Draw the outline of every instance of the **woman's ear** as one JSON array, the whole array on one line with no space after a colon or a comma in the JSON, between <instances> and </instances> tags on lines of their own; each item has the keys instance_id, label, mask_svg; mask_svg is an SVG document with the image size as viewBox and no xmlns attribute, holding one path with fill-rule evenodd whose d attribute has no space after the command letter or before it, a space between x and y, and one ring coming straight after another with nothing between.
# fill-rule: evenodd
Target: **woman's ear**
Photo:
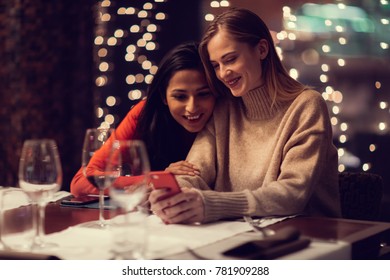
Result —
<instances>
[{"instance_id":1,"label":"woman's ear","mask_svg":"<svg viewBox=\"0 0 390 280\"><path fill-rule=\"evenodd\" d=\"M263 39L261 39L258 44L257 46L258 52L259 50L260 59L262 60L266 58L268 54L269 50L269 46L267 40Z\"/></svg>"}]
</instances>

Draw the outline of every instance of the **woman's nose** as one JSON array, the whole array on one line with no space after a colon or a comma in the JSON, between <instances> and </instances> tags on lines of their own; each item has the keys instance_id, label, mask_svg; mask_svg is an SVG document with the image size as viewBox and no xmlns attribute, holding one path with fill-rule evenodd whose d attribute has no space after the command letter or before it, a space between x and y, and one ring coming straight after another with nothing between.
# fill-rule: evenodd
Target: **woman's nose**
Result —
<instances>
[{"instance_id":1,"label":"woman's nose","mask_svg":"<svg viewBox=\"0 0 390 280\"><path fill-rule=\"evenodd\" d=\"M195 99L195 98L192 97L191 99L190 97L186 105L186 110L191 113L194 113L196 111L197 103Z\"/></svg>"},{"instance_id":2,"label":"woman's nose","mask_svg":"<svg viewBox=\"0 0 390 280\"><path fill-rule=\"evenodd\" d=\"M231 70L226 67L220 67L220 75L221 79L225 79L227 77L231 74Z\"/></svg>"}]
</instances>

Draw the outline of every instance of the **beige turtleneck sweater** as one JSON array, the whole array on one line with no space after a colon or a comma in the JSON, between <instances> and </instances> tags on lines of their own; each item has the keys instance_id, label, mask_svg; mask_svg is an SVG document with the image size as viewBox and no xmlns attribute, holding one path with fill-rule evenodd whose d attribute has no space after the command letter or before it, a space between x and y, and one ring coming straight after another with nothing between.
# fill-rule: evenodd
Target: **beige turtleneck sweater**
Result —
<instances>
[{"instance_id":1,"label":"beige turtleneck sweater","mask_svg":"<svg viewBox=\"0 0 390 280\"><path fill-rule=\"evenodd\" d=\"M302 214L338 217L340 213L338 182L338 153L332 142L332 133L327 106L319 93L308 89L292 101L273 104L264 88L257 88L241 98L228 98L220 100L215 109L212 118L205 129L199 133L186 159L200 167L201 176L177 176L180 186L200 188L205 207L205 222L246 215L257 215L255 216Z\"/></svg>"}]
</instances>

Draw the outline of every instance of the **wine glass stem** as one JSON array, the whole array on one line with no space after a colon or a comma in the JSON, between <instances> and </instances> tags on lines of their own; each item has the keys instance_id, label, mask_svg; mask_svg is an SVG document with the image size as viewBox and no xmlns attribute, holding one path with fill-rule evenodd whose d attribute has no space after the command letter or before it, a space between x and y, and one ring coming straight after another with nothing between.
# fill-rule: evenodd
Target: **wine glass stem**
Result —
<instances>
[{"instance_id":1,"label":"wine glass stem","mask_svg":"<svg viewBox=\"0 0 390 280\"><path fill-rule=\"evenodd\" d=\"M34 245L37 246L41 246L43 243L44 229L45 209L45 205L37 204L36 207L37 214L36 217L37 217L36 224L36 234L34 240Z\"/></svg>"},{"instance_id":2,"label":"wine glass stem","mask_svg":"<svg viewBox=\"0 0 390 280\"><path fill-rule=\"evenodd\" d=\"M99 219L101 226L103 226L105 222L104 215L103 216L104 210L104 190L99 190Z\"/></svg>"},{"instance_id":3,"label":"wine glass stem","mask_svg":"<svg viewBox=\"0 0 390 280\"><path fill-rule=\"evenodd\" d=\"M3 221L2 223L3 215L3 211L1 203L1 192L0 195L0 225L3 226ZM0 250L4 250L5 248L5 246L2 240L2 231L0 227Z\"/></svg>"}]
</instances>

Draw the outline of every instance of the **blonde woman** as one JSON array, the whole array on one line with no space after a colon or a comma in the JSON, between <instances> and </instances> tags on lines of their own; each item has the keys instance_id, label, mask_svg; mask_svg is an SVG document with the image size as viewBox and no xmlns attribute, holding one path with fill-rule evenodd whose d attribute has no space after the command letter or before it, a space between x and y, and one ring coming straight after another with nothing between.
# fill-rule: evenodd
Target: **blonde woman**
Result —
<instances>
[{"instance_id":1,"label":"blonde woman","mask_svg":"<svg viewBox=\"0 0 390 280\"><path fill-rule=\"evenodd\" d=\"M226 97L218 102L211 120L204 130L199 133L186 159L200 168L200 176L176 176L184 192L171 198L158 201L161 191L152 191L150 198L152 209L167 223L179 223L208 222L247 215L257 216L303 214L335 217L340 216L338 181L338 158L337 151L332 141L332 131L327 106L319 93L303 85L289 76L278 57L269 30L263 21L255 14L245 9L233 8L215 18L207 29L200 45L200 52L210 87L219 92L226 92Z\"/></svg>"}]
</instances>

